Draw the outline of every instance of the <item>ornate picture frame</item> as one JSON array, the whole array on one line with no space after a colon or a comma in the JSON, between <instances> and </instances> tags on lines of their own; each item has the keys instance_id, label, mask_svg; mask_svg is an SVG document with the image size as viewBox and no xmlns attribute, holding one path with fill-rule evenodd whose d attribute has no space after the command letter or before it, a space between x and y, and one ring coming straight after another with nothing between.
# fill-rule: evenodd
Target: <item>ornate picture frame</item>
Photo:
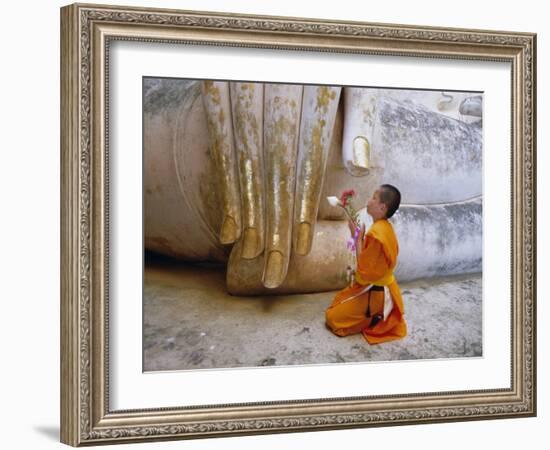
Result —
<instances>
[{"instance_id":1,"label":"ornate picture frame","mask_svg":"<svg viewBox=\"0 0 550 450\"><path fill-rule=\"evenodd\" d=\"M536 59L536 34L424 27L216 13L75 4L61 8L61 442L74 446L160 440L302 431L536 416ZM114 410L110 407L109 362L109 226L109 110L109 45L117 40L324 52L479 61L507 62L511 67L511 246L511 289L510 310L511 324L510 387L504 388L416 393L374 396L257 402L131 410Z\"/></svg>"}]
</instances>

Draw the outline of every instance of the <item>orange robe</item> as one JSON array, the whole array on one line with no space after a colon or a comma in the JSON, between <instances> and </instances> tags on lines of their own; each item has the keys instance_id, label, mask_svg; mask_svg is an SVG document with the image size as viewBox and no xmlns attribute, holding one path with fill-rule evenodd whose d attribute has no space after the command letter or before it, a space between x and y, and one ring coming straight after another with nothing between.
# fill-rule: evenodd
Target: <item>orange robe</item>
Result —
<instances>
[{"instance_id":1,"label":"orange robe","mask_svg":"<svg viewBox=\"0 0 550 450\"><path fill-rule=\"evenodd\" d=\"M345 336L361 332L370 345L402 338L408 333L404 316L404 306L399 286L392 274L397 262L398 250L398 241L392 225L387 219L381 219L374 222L368 231L357 264L355 280L352 286L346 288L336 294L332 303L326 311L326 322L330 329L339 336ZM385 294L391 296L394 305L386 318L369 329L370 318L366 317L369 295L381 295L381 292L369 291L369 286L384 286Z\"/></svg>"}]
</instances>

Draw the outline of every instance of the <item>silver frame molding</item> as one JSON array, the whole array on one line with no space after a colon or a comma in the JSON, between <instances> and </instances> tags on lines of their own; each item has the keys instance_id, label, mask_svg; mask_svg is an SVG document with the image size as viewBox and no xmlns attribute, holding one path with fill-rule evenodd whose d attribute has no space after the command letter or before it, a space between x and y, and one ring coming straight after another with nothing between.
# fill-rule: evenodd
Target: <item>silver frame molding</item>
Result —
<instances>
[{"instance_id":1,"label":"silver frame molding","mask_svg":"<svg viewBox=\"0 0 550 450\"><path fill-rule=\"evenodd\" d=\"M459 29L320 20L312 19L74 4L61 8L61 442L74 446L158 440L305 431L361 427L536 416L536 48L536 34L529 33ZM512 260L511 310L512 324L511 385L508 389L308 400L147 410L113 411L109 410L108 343L108 210L108 69L109 43L114 40L126 40L335 52L510 62L512 70L511 226Z\"/></svg>"}]
</instances>

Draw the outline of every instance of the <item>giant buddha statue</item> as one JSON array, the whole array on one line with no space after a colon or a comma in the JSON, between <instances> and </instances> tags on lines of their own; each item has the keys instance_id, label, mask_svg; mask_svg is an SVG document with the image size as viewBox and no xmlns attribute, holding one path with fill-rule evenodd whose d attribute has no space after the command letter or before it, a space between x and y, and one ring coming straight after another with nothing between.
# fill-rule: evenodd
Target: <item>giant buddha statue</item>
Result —
<instances>
[{"instance_id":1,"label":"giant buddha statue","mask_svg":"<svg viewBox=\"0 0 550 450\"><path fill-rule=\"evenodd\" d=\"M397 186L403 195L399 212L390 219L399 238L400 251L395 276L400 281L437 276L481 272L482 249L482 96L474 93L244 82L145 78L144 83L144 228L146 249L189 262L219 262L227 265L227 288L230 293L244 295L316 292L338 290L346 284L351 252L346 245L349 235L345 212L328 204L326 198L353 188L360 219L370 226L364 205L377 186L386 182Z\"/></svg>"}]
</instances>

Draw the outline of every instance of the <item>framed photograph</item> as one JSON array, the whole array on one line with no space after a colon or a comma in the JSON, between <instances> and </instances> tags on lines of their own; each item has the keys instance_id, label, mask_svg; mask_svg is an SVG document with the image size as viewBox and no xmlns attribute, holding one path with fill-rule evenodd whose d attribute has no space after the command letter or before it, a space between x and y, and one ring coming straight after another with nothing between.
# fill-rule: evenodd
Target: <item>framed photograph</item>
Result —
<instances>
[{"instance_id":1,"label":"framed photograph","mask_svg":"<svg viewBox=\"0 0 550 450\"><path fill-rule=\"evenodd\" d=\"M61 441L73 446L534 416L536 412L536 34L429 27L77 4L61 8Z\"/></svg>"}]
</instances>

